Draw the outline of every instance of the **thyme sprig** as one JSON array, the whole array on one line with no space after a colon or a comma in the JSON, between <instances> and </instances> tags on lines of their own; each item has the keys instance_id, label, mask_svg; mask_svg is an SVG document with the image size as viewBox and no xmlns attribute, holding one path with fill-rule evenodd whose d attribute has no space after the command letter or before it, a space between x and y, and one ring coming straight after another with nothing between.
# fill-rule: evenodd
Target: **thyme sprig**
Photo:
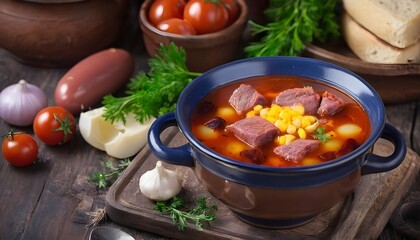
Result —
<instances>
[{"instance_id":1,"label":"thyme sprig","mask_svg":"<svg viewBox=\"0 0 420 240\"><path fill-rule=\"evenodd\" d=\"M102 163L106 170L103 172L98 172L94 173L89 176L88 181L95 184L96 185L98 189L105 189L109 187L122 173L130 164L131 162L132 161L128 158L120 160L117 166L113 166L115 165L109 160L104 160Z\"/></svg>"},{"instance_id":2,"label":"thyme sprig","mask_svg":"<svg viewBox=\"0 0 420 240\"><path fill-rule=\"evenodd\" d=\"M159 201L155 203L155 210L156 210L163 214L169 214L172 220L177 226L180 231L184 230L188 223L188 221L193 221L198 228L202 228L204 222L210 222L216 218L214 213L217 209L217 205L207 205L206 199L205 197L201 197L196 200L196 205L193 209L187 210L182 210L184 204L184 200L180 197L176 196L169 201Z\"/></svg>"}]
</instances>

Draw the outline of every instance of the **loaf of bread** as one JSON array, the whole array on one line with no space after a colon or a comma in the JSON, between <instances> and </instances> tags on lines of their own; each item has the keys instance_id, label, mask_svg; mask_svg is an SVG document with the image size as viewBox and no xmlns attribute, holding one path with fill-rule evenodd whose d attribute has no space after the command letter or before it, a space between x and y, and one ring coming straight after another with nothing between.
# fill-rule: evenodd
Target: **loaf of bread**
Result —
<instances>
[{"instance_id":1,"label":"loaf of bread","mask_svg":"<svg viewBox=\"0 0 420 240\"><path fill-rule=\"evenodd\" d=\"M342 34L349 47L358 57L367 62L387 64L400 63L404 64L409 63L420 63L420 40L406 48L398 48L391 45L376 36L360 25L345 12L342 15Z\"/></svg>"},{"instance_id":2,"label":"loaf of bread","mask_svg":"<svg viewBox=\"0 0 420 240\"><path fill-rule=\"evenodd\" d=\"M378 37L392 45L401 48L405 48L418 42L420 38L420 0L343 0L343 6L346 12L358 23Z\"/></svg>"}]
</instances>

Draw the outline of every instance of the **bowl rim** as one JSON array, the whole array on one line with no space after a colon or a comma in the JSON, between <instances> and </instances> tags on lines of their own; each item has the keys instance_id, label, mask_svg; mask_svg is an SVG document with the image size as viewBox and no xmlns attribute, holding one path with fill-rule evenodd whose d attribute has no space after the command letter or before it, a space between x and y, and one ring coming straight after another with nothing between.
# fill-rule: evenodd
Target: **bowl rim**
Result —
<instances>
[{"instance_id":1,"label":"bowl rim","mask_svg":"<svg viewBox=\"0 0 420 240\"><path fill-rule=\"evenodd\" d=\"M248 7L245 0L235 0L240 8L240 13L235 21L225 28L219 31L211 33L206 34L192 35L183 35L165 32L158 29L151 24L146 14L150 8L151 4L154 0L145 0L142 4L140 9L139 18L139 23L142 28L146 29L154 34L158 35L172 39L188 41L204 41L202 40L210 41L216 39L218 39L222 36L233 36L237 29L245 25L248 19L249 11ZM143 34L148 34L144 31L143 29Z\"/></svg>"},{"instance_id":2,"label":"bowl rim","mask_svg":"<svg viewBox=\"0 0 420 240\"><path fill-rule=\"evenodd\" d=\"M221 65L210 70L204 73L192 81L182 92L178 99L176 111L176 117L179 128L190 144L199 149L204 154L218 161L220 164L231 167L235 167L251 171L260 171L268 173L298 173L318 171L324 171L341 166L344 164L354 164L354 159L359 159L360 156L365 154L369 151L380 136L385 124L385 108L382 99L373 87L365 80L353 72L337 65L324 61L316 59L297 56L270 56L266 57L258 57L242 59ZM358 80L369 90L372 95L371 97L379 103L376 107L379 111L378 113L378 124L372 124L372 120L370 114L366 112L369 118L370 124L370 134L363 144L351 152L352 156L350 159L348 154L326 162L312 165L291 167L277 167L260 165L242 162L224 156L210 149L203 144L193 135L189 125L186 123L190 121L181 121L183 115L182 108L178 107L180 102L188 101L188 97L190 89L195 89L196 85L200 84L200 79L219 71L237 65L245 63L261 62L262 61L294 61L302 63L318 64L324 68L337 70ZM323 81L324 84L332 85L340 90L355 100L366 111L365 104L363 103L347 90L342 87ZM229 82L226 85L249 78L249 76ZM364 162L358 162L360 167ZM311 78L316 81L319 78Z\"/></svg>"}]
</instances>

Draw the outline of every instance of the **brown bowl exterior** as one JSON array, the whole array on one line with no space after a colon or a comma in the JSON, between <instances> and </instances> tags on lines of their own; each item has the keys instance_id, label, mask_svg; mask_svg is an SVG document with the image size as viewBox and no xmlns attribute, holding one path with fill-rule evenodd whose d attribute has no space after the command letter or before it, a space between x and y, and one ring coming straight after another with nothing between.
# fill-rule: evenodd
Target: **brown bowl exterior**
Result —
<instances>
[{"instance_id":1,"label":"brown bowl exterior","mask_svg":"<svg viewBox=\"0 0 420 240\"><path fill-rule=\"evenodd\" d=\"M43 67L67 67L98 51L109 47L120 35L121 28L125 21L128 0L94 0L72 3L37 3L21 1L0 0L0 46L10 52L18 60L26 64Z\"/></svg>"},{"instance_id":2,"label":"brown bowl exterior","mask_svg":"<svg viewBox=\"0 0 420 240\"><path fill-rule=\"evenodd\" d=\"M164 32L157 29L148 20L147 14L153 0L145 0L141 7L139 15L139 21L143 36L144 43L147 51L151 57L155 56L157 50L161 43L166 45L173 41L176 45L185 49L187 56L187 66L190 71L204 72L217 66L231 61L236 59L240 56L241 42L248 18L248 8L245 0L236 0L240 8L240 14L237 20L225 29L214 33L191 36L186 36Z\"/></svg>"},{"instance_id":3,"label":"brown bowl exterior","mask_svg":"<svg viewBox=\"0 0 420 240\"><path fill-rule=\"evenodd\" d=\"M298 189L283 189L261 188L243 185L222 178L202 167L197 160L194 170L195 174L199 180L213 196L228 206L234 211L238 213L262 219L285 220L296 219L309 216L314 216L333 207L349 195L360 180L361 176L360 167L345 177L329 183L314 187Z\"/></svg>"}]
</instances>

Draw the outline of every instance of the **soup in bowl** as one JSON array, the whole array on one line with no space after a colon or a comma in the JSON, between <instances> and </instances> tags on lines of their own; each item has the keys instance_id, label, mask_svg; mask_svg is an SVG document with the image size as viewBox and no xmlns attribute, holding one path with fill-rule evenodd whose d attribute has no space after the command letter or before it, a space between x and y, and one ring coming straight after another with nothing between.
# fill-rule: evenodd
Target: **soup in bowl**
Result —
<instances>
[{"instance_id":1,"label":"soup in bowl","mask_svg":"<svg viewBox=\"0 0 420 240\"><path fill-rule=\"evenodd\" d=\"M400 132L391 125L385 123L385 114L383 102L375 90L365 81L350 71L329 63L313 59L297 57L262 57L240 60L226 64L204 73L187 86L179 97L176 111L159 117L150 128L148 142L153 153L159 158L168 163L192 167L198 179L213 196L229 207L238 218L253 225L268 228L287 228L297 226L311 220L318 214L334 206L351 193L363 175L388 171L398 166L404 159L406 152L405 142ZM160 141L160 134L169 126L177 126L189 143L178 147L168 147ZM379 138L389 139L394 145L394 152L389 156L379 156L372 153L372 147Z\"/></svg>"}]
</instances>

